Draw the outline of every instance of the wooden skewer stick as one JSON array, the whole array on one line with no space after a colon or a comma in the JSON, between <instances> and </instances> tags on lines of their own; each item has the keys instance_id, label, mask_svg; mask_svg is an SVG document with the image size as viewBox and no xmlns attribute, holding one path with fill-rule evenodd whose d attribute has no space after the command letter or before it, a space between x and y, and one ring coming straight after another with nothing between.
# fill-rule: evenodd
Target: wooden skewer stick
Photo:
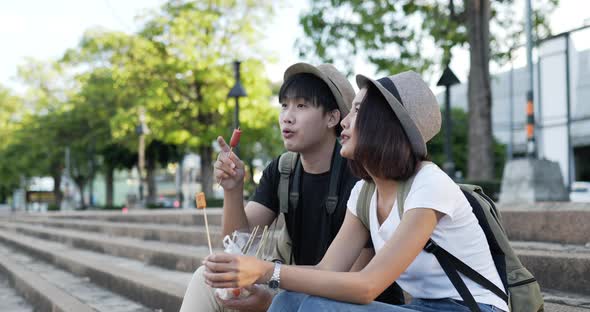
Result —
<instances>
[{"instance_id":1,"label":"wooden skewer stick","mask_svg":"<svg viewBox=\"0 0 590 312\"><path fill-rule=\"evenodd\" d=\"M244 255L245 253L245 252L252 238L252 234L254 230L255 229L256 229L256 225L253 229L253 231L250 233L246 242L242 248L241 250Z\"/></svg>"},{"instance_id":2,"label":"wooden skewer stick","mask_svg":"<svg viewBox=\"0 0 590 312\"><path fill-rule=\"evenodd\" d=\"M265 225L263 231L259 244L259 245L255 254L255 257L259 258L258 257L259 254L262 249L263 245L265 242L265 237L267 233L268 227L268 225Z\"/></svg>"},{"instance_id":3,"label":"wooden skewer stick","mask_svg":"<svg viewBox=\"0 0 590 312\"><path fill-rule=\"evenodd\" d=\"M266 250L266 255L272 257L273 252L275 247L275 242L276 236L275 234L278 222L278 218L276 218L273 222L269 228L268 235L267 239L269 239L268 244L267 242L265 246Z\"/></svg>"},{"instance_id":4,"label":"wooden skewer stick","mask_svg":"<svg viewBox=\"0 0 590 312\"><path fill-rule=\"evenodd\" d=\"M207 237L210 254L212 254L212 247L208 225L208 222L206 210L206 200L204 192L200 192L196 194L196 205L197 209L203 209Z\"/></svg>"},{"instance_id":5,"label":"wooden skewer stick","mask_svg":"<svg viewBox=\"0 0 590 312\"><path fill-rule=\"evenodd\" d=\"M256 226L254 230L251 235L252 238L249 245L248 246L244 254L245 255L247 255L250 249L253 244L257 233L258 233L259 227L260 226Z\"/></svg>"},{"instance_id":6,"label":"wooden skewer stick","mask_svg":"<svg viewBox=\"0 0 590 312\"><path fill-rule=\"evenodd\" d=\"M246 254L248 254L249 251L252 247L256 239L256 237L260 229L260 226L256 226L252 234L252 238L245 253Z\"/></svg>"}]
</instances>

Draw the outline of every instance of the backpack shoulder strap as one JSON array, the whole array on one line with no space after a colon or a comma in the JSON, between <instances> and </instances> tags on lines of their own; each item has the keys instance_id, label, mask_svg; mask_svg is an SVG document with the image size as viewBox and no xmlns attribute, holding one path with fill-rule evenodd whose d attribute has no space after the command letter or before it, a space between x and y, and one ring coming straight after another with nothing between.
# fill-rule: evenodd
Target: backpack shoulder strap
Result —
<instances>
[{"instance_id":1,"label":"backpack shoulder strap","mask_svg":"<svg viewBox=\"0 0 590 312\"><path fill-rule=\"evenodd\" d=\"M293 152L285 152L279 157L278 166L280 177L278 189L278 195L280 210L281 213L288 213L289 201L289 181L291 174L294 170L298 159L298 154Z\"/></svg>"},{"instance_id":2,"label":"backpack shoulder strap","mask_svg":"<svg viewBox=\"0 0 590 312\"><path fill-rule=\"evenodd\" d=\"M345 162L340 154L341 145L337 142L336 142L333 154L333 158L332 160L330 178L328 195L327 195L325 204L326 204L327 213L330 215L334 212L337 206L338 202L338 188L340 184L340 179L341 173L343 169L342 166Z\"/></svg>"},{"instance_id":3,"label":"backpack shoulder strap","mask_svg":"<svg viewBox=\"0 0 590 312\"><path fill-rule=\"evenodd\" d=\"M357 201L357 216L362 222L366 229L370 231L370 226L369 209L372 196L374 194L376 186L373 182L365 181L359 194Z\"/></svg>"},{"instance_id":4,"label":"backpack shoulder strap","mask_svg":"<svg viewBox=\"0 0 590 312\"><path fill-rule=\"evenodd\" d=\"M370 229L369 217L369 213L370 201L372 196L375 191L376 187L374 183L365 181L361 190L357 203L357 216L363 223L367 229ZM404 209L404 202L408 195L415 176L415 174L406 181L402 181L398 182L397 195L397 199L398 213L401 221Z\"/></svg>"},{"instance_id":5,"label":"backpack shoulder strap","mask_svg":"<svg viewBox=\"0 0 590 312\"><path fill-rule=\"evenodd\" d=\"M414 180L419 170L415 173L415 174L405 181L398 182L397 193L397 201L398 213L401 221L404 210L404 204L410 191ZM429 161L422 161L419 166L420 169L426 165L433 163Z\"/></svg>"},{"instance_id":6,"label":"backpack shoulder strap","mask_svg":"<svg viewBox=\"0 0 590 312\"><path fill-rule=\"evenodd\" d=\"M397 189L397 202L398 212L400 220L401 220L404 212L404 204L410 191L413 182L415 177L415 175L414 175L407 180L398 182Z\"/></svg>"}]
</instances>

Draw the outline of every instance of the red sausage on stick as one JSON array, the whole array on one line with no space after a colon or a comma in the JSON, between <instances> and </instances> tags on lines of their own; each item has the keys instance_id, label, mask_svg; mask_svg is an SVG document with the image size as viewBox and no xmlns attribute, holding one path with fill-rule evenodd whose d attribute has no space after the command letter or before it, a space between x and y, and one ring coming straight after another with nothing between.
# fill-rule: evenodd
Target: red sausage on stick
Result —
<instances>
[{"instance_id":1,"label":"red sausage on stick","mask_svg":"<svg viewBox=\"0 0 590 312\"><path fill-rule=\"evenodd\" d=\"M230 141L230 146L231 148L235 148L239 143L242 131L238 128L236 129L234 129Z\"/></svg>"}]
</instances>

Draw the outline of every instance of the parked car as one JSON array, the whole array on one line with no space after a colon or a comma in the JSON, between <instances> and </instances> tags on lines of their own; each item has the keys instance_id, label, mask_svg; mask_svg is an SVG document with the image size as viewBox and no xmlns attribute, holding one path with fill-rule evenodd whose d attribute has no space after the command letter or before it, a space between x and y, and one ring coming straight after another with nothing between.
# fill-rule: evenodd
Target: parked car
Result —
<instances>
[{"instance_id":1,"label":"parked car","mask_svg":"<svg viewBox=\"0 0 590 312\"><path fill-rule=\"evenodd\" d=\"M570 195L570 200L573 202L590 202L590 182L577 181L572 183Z\"/></svg>"},{"instance_id":2,"label":"parked car","mask_svg":"<svg viewBox=\"0 0 590 312\"><path fill-rule=\"evenodd\" d=\"M159 195L159 196L156 202L157 206L163 208L178 208L180 207L180 203L175 194L166 194L162 195Z\"/></svg>"}]
</instances>

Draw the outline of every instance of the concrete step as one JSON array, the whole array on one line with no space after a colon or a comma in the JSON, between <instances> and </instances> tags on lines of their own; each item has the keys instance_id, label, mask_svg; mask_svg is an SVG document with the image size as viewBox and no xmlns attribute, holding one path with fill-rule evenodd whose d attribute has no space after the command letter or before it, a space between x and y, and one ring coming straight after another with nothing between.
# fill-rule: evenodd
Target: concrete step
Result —
<instances>
[{"instance_id":1,"label":"concrete step","mask_svg":"<svg viewBox=\"0 0 590 312\"><path fill-rule=\"evenodd\" d=\"M550 289L581 294L581 295L590 296L590 247L575 245L535 242L511 242L512 245L519 257L521 261L537 279L543 289Z\"/></svg>"},{"instance_id":2,"label":"concrete step","mask_svg":"<svg viewBox=\"0 0 590 312\"><path fill-rule=\"evenodd\" d=\"M86 233L75 230L65 230L35 225L0 223L0 227L46 239L67 243L77 247L135 259L166 268L188 272L192 272L199 265L201 260L208 252L206 246L194 247L182 245L141 240L123 237L115 237L102 234ZM537 278L542 287L590 295L590 278L579 278L582 277L590 277L590 248L578 245L568 245L549 243L523 242L513 242L513 246L524 264Z\"/></svg>"},{"instance_id":3,"label":"concrete step","mask_svg":"<svg viewBox=\"0 0 590 312\"><path fill-rule=\"evenodd\" d=\"M546 311L555 311L552 309L548 309L549 305L555 305L559 307L568 307L577 309L579 310L571 310L574 311L590 311L590 297L578 294L570 293L547 289L543 289L543 295L545 302Z\"/></svg>"},{"instance_id":4,"label":"concrete step","mask_svg":"<svg viewBox=\"0 0 590 312\"><path fill-rule=\"evenodd\" d=\"M115 256L138 260L150 265L154 265L173 270L188 272L194 272L200 265L203 258L210 253L207 246L191 246L161 242L151 241L145 241L137 239L125 237L115 237L103 234L93 233L89 233L73 230L65 230L29 224L0 222L0 228L5 230L24 234L47 240L63 243L76 248L94 251Z\"/></svg>"},{"instance_id":5,"label":"concrete step","mask_svg":"<svg viewBox=\"0 0 590 312\"><path fill-rule=\"evenodd\" d=\"M208 244L205 227L196 225L184 226L164 224L151 224L103 221L91 220L52 218L20 218L13 221L37 225L43 225L49 227L78 230L88 232L96 232L106 234L115 237L130 237L140 239L191 245L194 246L204 246ZM209 227L212 243L222 242L222 230L220 226L211 225Z\"/></svg>"},{"instance_id":6,"label":"concrete step","mask_svg":"<svg viewBox=\"0 0 590 312\"><path fill-rule=\"evenodd\" d=\"M162 307L168 301L168 308L176 303L179 307L182 298L184 289L190 278L190 273L184 273L161 269L147 265L143 262L124 258L111 256L89 251L76 250L65 245L16 234L0 230L0 241L4 241L23 249L37 257L41 257L66 269L78 272L84 272L79 274L88 276L92 281L96 280L100 284L126 296L130 297L143 303L139 298L149 302L144 304L153 308ZM580 295L568 296L565 301L563 295L552 294L547 298L546 311L559 311L570 312L585 311L586 298L580 300ZM526 242L515 242L515 247L519 254L524 253L530 256L533 251L548 251L559 249L564 253L586 254L582 246L562 246L554 244L533 244ZM154 303L155 299L150 297L146 299L144 293L165 292L171 288L175 289L172 294L168 293L161 301ZM543 281L540 274L531 269L539 279L542 286L546 285ZM160 288L159 286L164 284L177 286ZM152 278L161 279L155 283ZM150 279L151 276L152 280L146 282L144 278ZM525 262L526 266L531 267L530 263ZM156 289L144 289L144 287L151 287ZM107 269L105 263L110 263ZM19 227L12 227L13 231ZM169 311L176 311L178 307Z\"/></svg>"},{"instance_id":7,"label":"concrete step","mask_svg":"<svg viewBox=\"0 0 590 312\"><path fill-rule=\"evenodd\" d=\"M171 209L158 209L148 210L143 209L139 210L130 210L126 213L119 211L104 211L100 210L82 211L65 211L38 213L19 213L11 215L14 217L21 217L25 216L34 217L65 218L70 219L99 220L117 222L145 223L162 224L187 225L204 225L204 214L203 210L189 209L185 210ZM222 208L207 208L207 218L210 225L221 225L222 217Z\"/></svg>"},{"instance_id":8,"label":"concrete step","mask_svg":"<svg viewBox=\"0 0 590 312\"><path fill-rule=\"evenodd\" d=\"M152 309L160 309L164 311L178 311L180 307L184 293L192 274L164 269L159 267L148 265L140 261L93 252L74 248L65 244L48 241L0 229L0 242L26 253L33 257L47 262L75 275L87 277L92 283L99 285Z\"/></svg>"},{"instance_id":9,"label":"concrete step","mask_svg":"<svg viewBox=\"0 0 590 312\"><path fill-rule=\"evenodd\" d=\"M11 281L2 273L0 273L0 311L23 312L33 312L35 308L31 305L19 294L17 292L11 284ZM4 259L0 259L0 271L4 271L2 264Z\"/></svg>"},{"instance_id":10,"label":"concrete step","mask_svg":"<svg viewBox=\"0 0 590 312\"><path fill-rule=\"evenodd\" d=\"M589 312L590 310L589 308L570 306L571 305L558 304L549 302L545 302L544 307L544 311L549 312Z\"/></svg>"},{"instance_id":11,"label":"concrete step","mask_svg":"<svg viewBox=\"0 0 590 312\"><path fill-rule=\"evenodd\" d=\"M98 311L111 312L148 312L153 310L146 307L96 285L90 282L88 278L73 275L45 262L35 259L28 255L19 252L13 248L0 244L0 267L18 291L34 306L37 311L51 311L94 312ZM2 311L14 311L11 309L2 309Z\"/></svg>"},{"instance_id":12,"label":"concrete step","mask_svg":"<svg viewBox=\"0 0 590 312\"><path fill-rule=\"evenodd\" d=\"M590 244L590 204L582 204L578 203L574 205L570 204L552 205L540 203L533 208L531 207L526 208L517 206L513 208L501 208L502 222L509 238L516 241L535 241L550 242L566 244L577 244L581 245Z\"/></svg>"}]
</instances>

